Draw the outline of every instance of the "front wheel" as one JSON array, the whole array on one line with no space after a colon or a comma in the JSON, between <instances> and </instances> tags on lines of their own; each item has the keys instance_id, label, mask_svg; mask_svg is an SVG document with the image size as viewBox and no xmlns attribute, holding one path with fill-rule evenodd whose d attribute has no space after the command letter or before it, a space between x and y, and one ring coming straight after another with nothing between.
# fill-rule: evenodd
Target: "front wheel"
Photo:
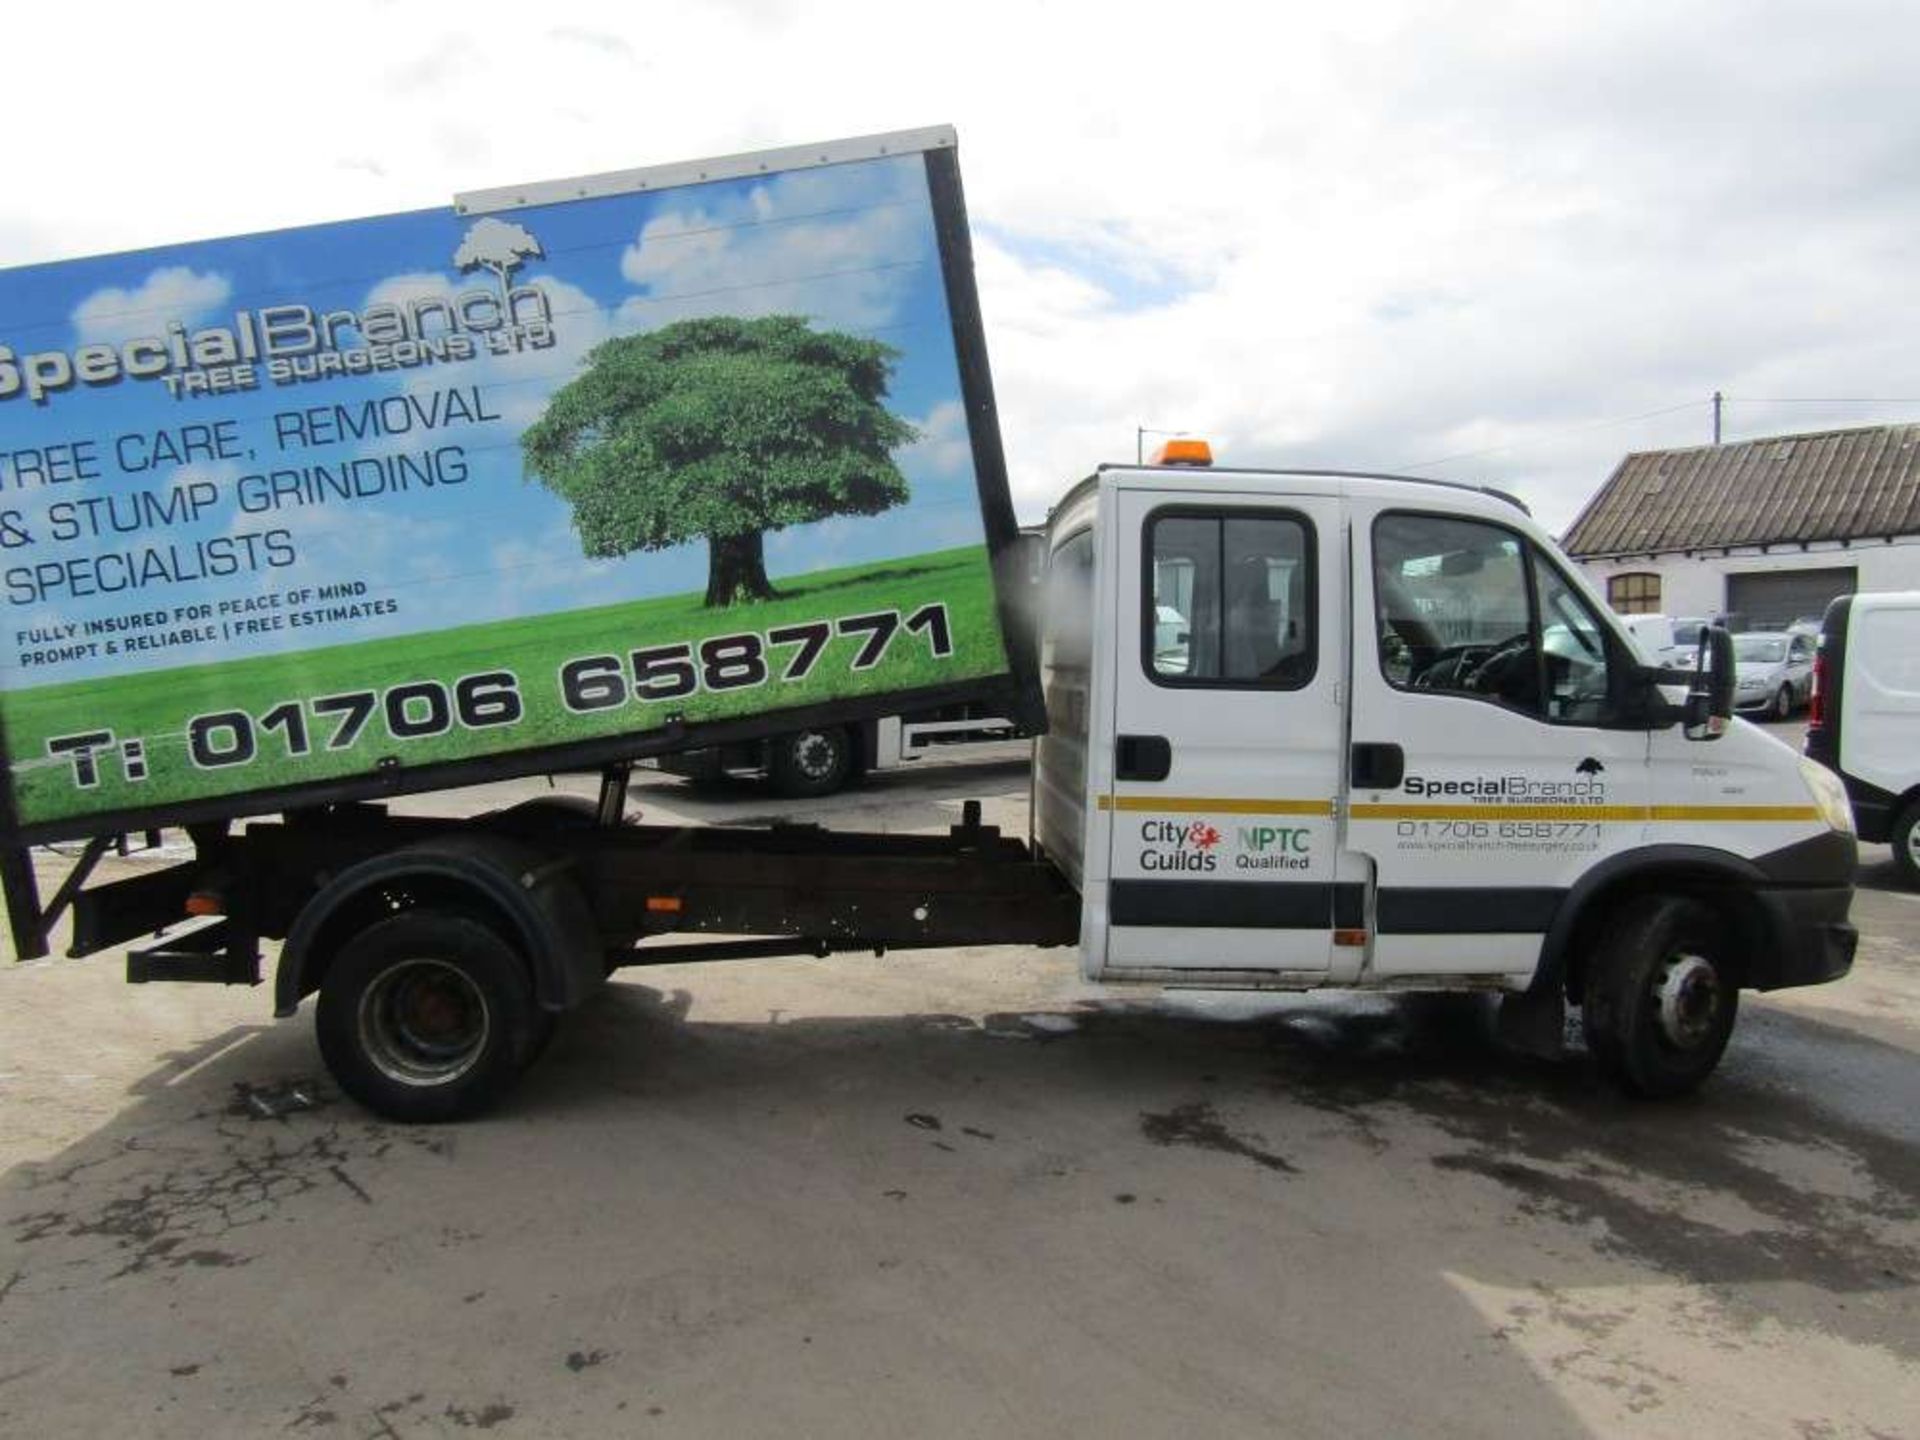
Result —
<instances>
[{"instance_id":1,"label":"front wheel","mask_svg":"<svg viewBox=\"0 0 1920 1440\"><path fill-rule=\"evenodd\" d=\"M1581 1017L1588 1045L1601 1069L1630 1092L1645 1098L1670 1098L1696 1089L1718 1065L1737 1017L1738 992L1728 965L1726 927L1712 909L1694 900L1674 895L1648 895L1626 903L1602 935L1589 958Z\"/></svg>"},{"instance_id":2,"label":"front wheel","mask_svg":"<svg viewBox=\"0 0 1920 1440\"><path fill-rule=\"evenodd\" d=\"M1907 803L1896 819L1889 837L1896 869L1904 884L1911 888L1920 889L1920 798Z\"/></svg>"},{"instance_id":3,"label":"front wheel","mask_svg":"<svg viewBox=\"0 0 1920 1440\"><path fill-rule=\"evenodd\" d=\"M399 1122L439 1122L471 1117L494 1104L535 1056L546 1034L523 959L501 936L471 916L416 909L383 920L354 935L338 953L322 981L316 1019L317 1037L327 1066L342 1089L373 1112Z\"/></svg>"},{"instance_id":4,"label":"front wheel","mask_svg":"<svg viewBox=\"0 0 1920 1440\"><path fill-rule=\"evenodd\" d=\"M1783 685L1776 696L1772 707L1773 715L1776 720L1785 721L1791 717L1795 708L1794 694L1791 685Z\"/></svg>"}]
</instances>

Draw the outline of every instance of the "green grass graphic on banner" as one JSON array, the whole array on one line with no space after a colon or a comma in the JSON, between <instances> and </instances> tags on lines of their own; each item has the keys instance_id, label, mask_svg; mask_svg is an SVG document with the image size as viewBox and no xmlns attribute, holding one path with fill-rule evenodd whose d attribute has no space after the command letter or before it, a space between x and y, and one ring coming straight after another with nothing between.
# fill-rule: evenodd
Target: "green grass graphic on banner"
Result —
<instances>
[{"instance_id":1,"label":"green grass graphic on banner","mask_svg":"<svg viewBox=\"0 0 1920 1440\"><path fill-rule=\"evenodd\" d=\"M775 598L716 610L691 593L272 656L16 690L1 697L20 823L28 824L371 774L384 762L408 766L465 760L660 728L674 715L692 723L978 679L1007 668L987 552L978 545L782 579ZM86 753L50 752L49 743L111 730Z\"/></svg>"}]
</instances>

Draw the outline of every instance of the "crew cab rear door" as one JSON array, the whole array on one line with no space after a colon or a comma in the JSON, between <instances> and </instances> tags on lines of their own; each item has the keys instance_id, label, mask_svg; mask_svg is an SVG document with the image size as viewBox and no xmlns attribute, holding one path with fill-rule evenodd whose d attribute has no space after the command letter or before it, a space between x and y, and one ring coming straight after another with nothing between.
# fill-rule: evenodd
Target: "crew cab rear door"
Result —
<instances>
[{"instance_id":1,"label":"crew cab rear door","mask_svg":"<svg viewBox=\"0 0 1920 1440\"><path fill-rule=\"evenodd\" d=\"M1240 983L1290 972L1325 976L1335 922L1336 798L1340 780L1346 601L1340 499L1336 494L1272 494L1272 480L1248 477L1244 492L1223 477L1220 489L1119 488L1115 496L1114 784L1096 803L1109 812L1106 947L1095 968L1217 973Z\"/></svg>"}]
</instances>

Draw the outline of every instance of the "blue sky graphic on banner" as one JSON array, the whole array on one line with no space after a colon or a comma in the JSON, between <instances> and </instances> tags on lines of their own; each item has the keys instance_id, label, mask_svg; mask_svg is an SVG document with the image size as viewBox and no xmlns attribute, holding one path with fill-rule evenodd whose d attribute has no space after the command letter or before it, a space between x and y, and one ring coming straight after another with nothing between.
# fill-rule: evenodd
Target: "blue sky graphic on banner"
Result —
<instances>
[{"instance_id":1,"label":"blue sky graphic on banner","mask_svg":"<svg viewBox=\"0 0 1920 1440\"><path fill-rule=\"evenodd\" d=\"M895 455L912 498L882 515L821 520L766 535L771 578L982 541L979 506L923 160L907 156L531 208L489 218L432 210L0 272L0 593L7 607L0 677L7 689L304 649L702 589L709 566L705 542L596 562L583 559L566 502L526 475L518 438L600 342L698 316L806 315L816 327L880 340L899 352L886 405L920 435ZM294 625L329 590L354 604L353 618ZM166 640L107 647L108 635Z\"/></svg>"}]
</instances>

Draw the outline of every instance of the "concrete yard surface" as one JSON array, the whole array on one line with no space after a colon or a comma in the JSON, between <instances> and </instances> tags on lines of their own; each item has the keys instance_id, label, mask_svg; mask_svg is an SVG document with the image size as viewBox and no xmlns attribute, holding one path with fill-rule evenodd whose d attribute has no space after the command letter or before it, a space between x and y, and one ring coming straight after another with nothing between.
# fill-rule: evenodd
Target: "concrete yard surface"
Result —
<instances>
[{"instance_id":1,"label":"concrete yard surface","mask_svg":"<svg viewBox=\"0 0 1920 1440\"><path fill-rule=\"evenodd\" d=\"M1827 989L1748 997L1728 1061L1700 1095L1677 1104L1637 1105L1598 1085L1579 1046L1551 1065L1498 1050L1482 999L1101 993L1080 981L1073 952L1010 948L628 970L576 1016L498 1114L461 1126L409 1130L377 1121L334 1093L319 1064L310 1015L275 1023L265 990L124 985L120 954L0 965L0 1436L1339 1436L1899 1436L1920 1430L1920 897L1896 890L1886 850L1869 851L1855 913L1865 936L1854 976ZM954 823L967 796L1023 830L1027 778L1019 749L972 748L895 776L805 811L839 828L931 829ZM732 820L797 813L742 785L707 792L653 776L634 787L645 817Z\"/></svg>"}]
</instances>

